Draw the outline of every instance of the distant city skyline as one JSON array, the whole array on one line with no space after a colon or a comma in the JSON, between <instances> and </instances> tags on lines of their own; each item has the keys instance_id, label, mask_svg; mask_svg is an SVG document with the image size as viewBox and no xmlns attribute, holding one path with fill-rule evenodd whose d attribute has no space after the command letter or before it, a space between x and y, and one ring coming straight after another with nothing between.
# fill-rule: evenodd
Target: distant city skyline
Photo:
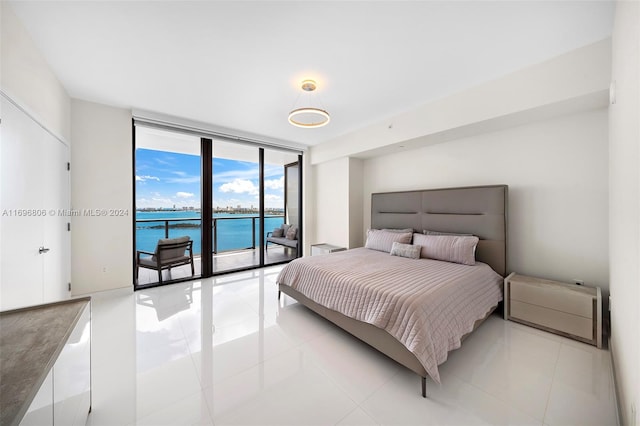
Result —
<instances>
[{"instance_id":1,"label":"distant city skyline","mask_svg":"<svg viewBox=\"0 0 640 426\"><path fill-rule=\"evenodd\" d=\"M199 212L202 210L198 207L190 206L177 207L179 206L173 206L169 207L137 207L136 211L144 212L181 211L195 211ZM246 207L238 206L227 206L225 207L214 207L213 210L216 213L247 213L245 212L257 213L259 209L255 206ZM272 212L279 214L284 214L284 207L265 207L265 212L269 213Z\"/></svg>"},{"instance_id":2,"label":"distant city skyline","mask_svg":"<svg viewBox=\"0 0 640 426\"><path fill-rule=\"evenodd\" d=\"M136 149L136 209L200 208L200 156L147 149ZM213 158L213 207L218 209L235 208L248 208L259 205L258 163L247 162L220 158ZM282 166L269 165L265 164L265 208L284 208L284 171Z\"/></svg>"}]
</instances>

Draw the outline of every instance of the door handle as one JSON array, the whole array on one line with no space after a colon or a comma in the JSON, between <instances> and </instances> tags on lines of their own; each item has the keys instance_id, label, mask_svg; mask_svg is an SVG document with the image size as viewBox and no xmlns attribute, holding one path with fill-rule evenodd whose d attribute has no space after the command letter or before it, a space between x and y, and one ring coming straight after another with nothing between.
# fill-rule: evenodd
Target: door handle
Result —
<instances>
[{"instance_id":1,"label":"door handle","mask_svg":"<svg viewBox=\"0 0 640 426\"><path fill-rule=\"evenodd\" d=\"M40 247L39 248L39 254L41 254L49 252L51 250L48 248L44 248L46 247L42 246Z\"/></svg>"}]
</instances>

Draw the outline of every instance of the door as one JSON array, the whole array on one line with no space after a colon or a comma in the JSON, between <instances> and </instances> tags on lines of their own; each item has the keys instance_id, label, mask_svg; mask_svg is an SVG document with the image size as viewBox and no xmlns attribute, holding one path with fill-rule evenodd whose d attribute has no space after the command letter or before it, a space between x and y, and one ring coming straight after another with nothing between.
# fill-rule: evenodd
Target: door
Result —
<instances>
[{"instance_id":1,"label":"door","mask_svg":"<svg viewBox=\"0 0 640 426\"><path fill-rule=\"evenodd\" d=\"M160 239L189 237L192 242L192 252L194 259L194 276L201 276L202 254L202 245L201 171L200 138L176 132L140 126L135 126L135 230L134 257L140 250L140 259L152 258L150 254L154 252ZM139 268L135 266L134 271L134 282L136 286L154 285L160 282L158 271L150 268ZM191 278L191 264L162 270L162 282L167 282Z\"/></svg>"},{"instance_id":2,"label":"door","mask_svg":"<svg viewBox=\"0 0 640 426\"><path fill-rule=\"evenodd\" d=\"M70 267L69 236L50 224L57 220L65 220L64 213L58 211L58 206L68 205L69 195L69 179L65 160L68 156L68 148L12 103L3 96L1 100L2 121L0 127L0 162L1 166L0 201L0 306L2 310L66 298L69 294L67 290ZM65 173L51 171L61 167Z\"/></svg>"},{"instance_id":3,"label":"door","mask_svg":"<svg viewBox=\"0 0 640 426\"><path fill-rule=\"evenodd\" d=\"M50 140L45 143L42 150L45 159L42 163L44 172L47 182L43 189L43 205L47 212L43 217L43 235L42 239L44 247L50 250L41 256L44 262L43 269L43 280L44 302L64 299L69 296L70 270L70 250L71 250L69 224L71 219L70 215L70 186L68 166L69 156L68 147L57 140Z\"/></svg>"},{"instance_id":4,"label":"door","mask_svg":"<svg viewBox=\"0 0 640 426\"><path fill-rule=\"evenodd\" d=\"M259 237L260 221L260 171L259 149L257 147L212 139L212 180L211 184L212 214L212 273L214 274L260 266Z\"/></svg>"},{"instance_id":5,"label":"door","mask_svg":"<svg viewBox=\"0 0 640 426\"><path fill-rule=\"evenodd\" d=\"M297 154L273 150L265 150L264 172L265 176L265 233L271 237L282 227L283 236L279 239L270 238L268 242L265 235L264 255L265 265L275 264L290 261L302 255L302 242L301 221L299 215L299 171ZM292 227L298 229L288 238L284 229L289 231Z\"/></svg>"}]
</instances>

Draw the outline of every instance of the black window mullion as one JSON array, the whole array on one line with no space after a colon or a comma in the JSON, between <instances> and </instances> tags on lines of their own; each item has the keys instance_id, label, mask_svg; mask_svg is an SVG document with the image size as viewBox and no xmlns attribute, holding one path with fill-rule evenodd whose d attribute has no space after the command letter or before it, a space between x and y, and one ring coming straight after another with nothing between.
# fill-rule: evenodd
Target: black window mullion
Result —
<instances>
[{"instance_id":1,"label":"black window mullion","mask_svg":"<svg viewBox=\"0 0 640 426\"><path fill-rule=\"evenodd\" d=\"M260 235L259 242L260 251L259 254L259 263L260 267L263 267L265 263L265 255L264 251L265 243L265 208L264 197L265 193L264 188L264 148L259 148L259 237Z\"/></svg>"},{"instance_id":2,"label":"black window mullion","mask_svg":"<svg viewBox=\"0 0 640 426\"><path fill-rule=\"evenodd\" d=\"M213 275L212 260L213 253L212 236L213 225L212 214L213 210L212 205L212 181L213 177L212 144L212 139L205 138L201 138L201 239L201 277L209 277Z\"/></svg>"}]
</instances>

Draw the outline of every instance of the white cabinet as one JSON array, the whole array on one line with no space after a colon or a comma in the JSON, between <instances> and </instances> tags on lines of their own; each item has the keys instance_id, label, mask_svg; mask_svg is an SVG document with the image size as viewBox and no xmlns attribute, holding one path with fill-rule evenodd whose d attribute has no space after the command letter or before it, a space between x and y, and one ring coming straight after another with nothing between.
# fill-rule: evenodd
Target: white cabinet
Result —
<instances>
[{"instance_id":1,"label":"white cabinet","mask_svg":"<svg viewBox=\"0 0 640 426\"><path fill-rule=\"evenodd\" d=\"M311 245L311 256L316 255L327 254L335 252L344 251L346 250L346 248L324 243L320 243L322 244L317 244Z\"/></svg>"},{"instance_id":2,"label":"white cabinet","mask_svg":"<svg viewBox=\"0 0 640 426\"><path fill-rule=\"evenodd\" d=\"M91 404L90 391L91 387L90 340L90 309L86 308L63 348L53 368L54 425L64 425L75 426L85 425Z\"/></svg>"},{"instance_id":3,"label":"white cabinet","mask_svg":"<svg viewBox=\"0 0 640 426\"><path fill-rule=\"evenodd\" d=\"M0 312L0 380L3 390L0 394L0 425L51 425L78 426L86 424L91 405L91 310L90 297L59 302Z\"/></svg>"},{"instance_id":4,"label":"white cabinet","mask_svg":"<svg viewBox=\"0 0 640 426\"><path fill-rule=\"evenodd\" d=\"M50 371L47 375L44 381L33 400L21 422L20 421L20 426L38 426L53 425L54 414L53 413L53 371Z\"/></svg>"},{"instance_id":5,"label":"white cabinet","mask_svg":"<svg viewBox=\"0 0 640 426\"><path fill-rule=\"evenodd\" d=\"M505 318L588 343L601 347L602 343L602 327L601 292L599 288L566 283L519 275L514 273L505 278Z\"/></svg>"}]
</instances>

